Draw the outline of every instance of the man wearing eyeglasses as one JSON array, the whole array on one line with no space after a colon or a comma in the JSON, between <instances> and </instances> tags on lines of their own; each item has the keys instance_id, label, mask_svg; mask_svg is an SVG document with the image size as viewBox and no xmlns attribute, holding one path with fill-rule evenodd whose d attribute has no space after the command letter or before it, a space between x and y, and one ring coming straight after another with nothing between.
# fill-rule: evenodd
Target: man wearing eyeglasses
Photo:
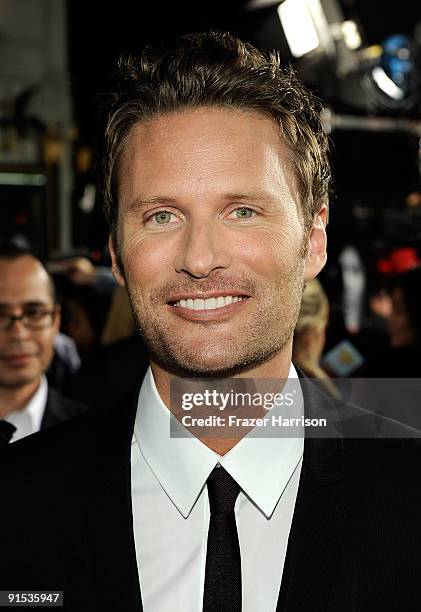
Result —
<instances>
[{"instance_id":1,"label":"man wearing eyeglasses","mask_svg":"<svg viewBox=\"0 0 421 612\"><path fill-rule=\"evenodd\" d=\"M49 387L45 375L54 354L54 341L58 333L60 324L60 306L56 303L54 286L50 277L41 262L28 252L11 244L2 244L0 248L0 448L67 418L82 411L84 407L64 399Z\"/></svg>"}]
</instances>

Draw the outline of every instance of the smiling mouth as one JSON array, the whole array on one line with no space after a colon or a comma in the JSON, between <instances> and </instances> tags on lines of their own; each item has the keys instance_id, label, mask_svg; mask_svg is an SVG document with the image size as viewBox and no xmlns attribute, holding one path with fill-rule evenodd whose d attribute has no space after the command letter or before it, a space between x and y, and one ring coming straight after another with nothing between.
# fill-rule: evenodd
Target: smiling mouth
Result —
<instances>
[{"instance_id":1,"label":"smiling mouth","mask_svg":"<svg viewBox=\"0 0 421 612\"><path fill-rule=\"evenodd\" d=\"M6 363L13 364L18 364L25 363L29 360L35 356L32 354L13 354L9 355L4 355L1 357Z\"/></svg>"},{"instance_id":2,"label":"smiling mouth","mask_svg":"<svg viewBox=\"0 0 421 612\"><path fill-rule=\"evenodd\" d=\"M207 298L191 298L181 299L177 301L170 302L170 305L182 309L186 309L199 311L208 310L217 310L238 302L247 300L248 296L239 296L225 295L227 296L222 296Z\"/></svg>"}]
</instances>

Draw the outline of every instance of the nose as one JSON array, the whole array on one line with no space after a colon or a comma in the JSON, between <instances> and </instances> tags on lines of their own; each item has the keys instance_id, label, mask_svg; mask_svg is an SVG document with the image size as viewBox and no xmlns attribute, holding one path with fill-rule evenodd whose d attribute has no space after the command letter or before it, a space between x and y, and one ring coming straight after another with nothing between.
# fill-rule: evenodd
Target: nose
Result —
<instances>
[{"instance_id":1,"label":"nose","mask_svg":"<svg viewBox=\"0 0 421 612\"><path fill-rule=\"evenodd\" d=\"M191 221L185 230L184 239L180 249L176 257L175 266L177 272L183 272L197 279L206 277L215 270L228 268L231 261L231 256L229 250L229 244L224 235L223 231L218 225L218 221L202 220Z\"/></svg>"},{"instance_id":2,"label":"nose","mask_svg":"<svg viewBox=\"0 0 421 612\"><path fill-rule=\"evenodd\" d=\"M30 334L30 330L24 325L22 319L18 320L14 319L10 324L8 330L8 334L14 338L26 338Z\"/></svg>"}]
</instances>

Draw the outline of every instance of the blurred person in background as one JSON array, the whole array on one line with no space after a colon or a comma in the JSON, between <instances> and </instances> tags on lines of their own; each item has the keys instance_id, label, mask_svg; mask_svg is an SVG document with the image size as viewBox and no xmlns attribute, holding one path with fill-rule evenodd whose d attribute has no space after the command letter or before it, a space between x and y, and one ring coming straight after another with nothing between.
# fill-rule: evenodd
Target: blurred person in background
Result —
<instances>
[{"instance_id":1,"label":"blurred person in background","mask_svg":"<svg viewBox=\"0 0 421 612\"><path fill-rule=\"evenodd\" d=\"M101 342L102 346L110 345L121 340L129 338L135 333L135 322L132 313L126 289L120 285L116 285L112 298L110 310L102 333Z\"/></svg>"},{"instance_id":2,"label":"blurred person in background","mask_svg":"<svg viewBox=\"0 0 421 612\"><path fill-rule=\"evenodd\" d=\"M299 314L294 334L293 353L293 361L309 377L318 379L322 387L335 397L340 397L337 390L327 374L320 365L321 358L325 344L327 327L329 319L329 304L327 296L320 282L316 279L312 279L305 285Z\"/></svg>"},{"instance_id":3,"label":"blurred person in background","mask_svg":"<svg viewBox=\"0 0 421 612\"><path fill-rule=\"evenodd\" d=\"M103 330L107 318L110 305L111 296L98 291L96 286L71 286L63 296L64 321L63 326L64 330L74 341L81 358L82 363L94 356L99 349Z\"/></svg>"},{"instance_id":4,"label":"blurred person in background","mask_svg":"<svg viewBox=\"0 0 421 612\"><path fill-rule=\"evenodd\" d=\"M136 328L126 289L116 284L111 301L111 305L103 327L100 343L95 351L85 359L82 366L73 377L69 378L65 390L66 395L77 401L82 401L90 406L103 408L110 405L115 405L121 397L122 389L131 388L136 384L140 372L147 368L148 360L147 348Z\"/></svg>"},{"instance_id":5,"label":"blurred person in background","mask_svg":"<svg viewBox=\"0 0 421 612\"><path fill-rule=\"evenodd\" d=\"M387 289L389 297L389 305L385 313L389 334L390 346L382 355L368 364L363 373L365 377L380 378L416 378L421 377L421 267L417 267L392 277L388 284Z\"/></svg>"},{"instance_id":6,"label":"blurred person in background","mask_svg":"<svg viewBox=\"0 0 421 612\"><path fill-rule=\"evenodd\" d=\"M116 284L110 268L94 266L87 257L77 256L65 260L49 263L48 268L53 273L63 298L63 328L75 343L81 358L81 367L65 380L62 391L66 396L90 406L108 406L116 403L121 395L121 389L133 387L141 371L147 366L147 351L145 345L135 327L126 289Z\"/></svg>"},{"instance_id":7,"label":"blurred person in background","mask_svg":"<svg viewBox=\"0 0 421 612\"><path fill-rule=\"evenodd\" d=\"M392 306L390 315L388 320L391 345L394 348L412 347L419 350L421 347L421 266L392 278L389 288Z\"/></svg>"},{"instance_id":8,"label":"blurred person in background","mask_svg":"<svg viewBox=\"0 0 421 612\"><path fill-rule=\"evenodd\" d=\"M101 339L108 316L112 298L116 284L110 268L94 266L88 258L79 256L48 263L48 270L53 276L62 297L62 326L65 332L74 341L81 358L82 364L95 357L101 345Z\"/></svg>"},{"instance_id":9,"label":"blurred person in background","mask_svg":"<svg viewBox=\"0 0 421 612\"><path fill-rule=\"evenodd\" d=\"M46 266L50 274L67 278L74 285L95 285L103 287L109 287L113 288L116 284L110 267L104 266L95 266L88 257L82 256L75 256L56 261L51 261Z\"/></svg>"},{"instance_id":10,"label":"blurred person in background","mask_svg":"<svg viewBox=\"0 0 421 612\"><path fill-rule=\"evenodd\" d=\"M55 338L54 343L54 353L52 361L46 373L49 384L59 392L63 392L68 379L74 375L79 369L81 365L81 359L74 340L60 331Z\"/></svg>"},{"instance_id":11,"label":"blurred person in background","mask_svg":"<svg viewBox=\"0 0 421 612\"><path fill-rule=\"evenodd\" d=\"M63 398L49 386L45 374L51 362L54 352L54 343L59 331L60 323L60 307L56 301L54 285L42 263L29 252L12 244L1 244L0 249L0 446L16 441L39 430L64 420L85 410L84 406Z\"/></svg>"}]
</instances>

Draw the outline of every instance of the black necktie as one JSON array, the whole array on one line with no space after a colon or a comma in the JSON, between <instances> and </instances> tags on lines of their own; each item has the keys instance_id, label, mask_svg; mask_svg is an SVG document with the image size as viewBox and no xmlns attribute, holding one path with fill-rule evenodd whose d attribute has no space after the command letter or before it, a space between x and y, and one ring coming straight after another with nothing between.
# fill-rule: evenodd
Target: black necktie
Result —
<instances>
[{"instance_id":1,"label":"black necktie","mask_svg":"<svg viewBox=\"0 0 421 612\"><path fill-rule=\"evenodd\" d=\"M210 507L210 519L207 548L203 608L203 612L241 612L242 603L241 584L241 564L240 551L234 509L240 487L224 468L220 467L214 469L208 478L207 483Z\"/></svg>"},{"instance_id":2,"label":"black necktie","mask_svg":"<svg viewBox=\"0 0 421 612\"><path fill-rule=\"evenodd\" d=\"M6 447L10 440L13 434L16 430L16 427L7 421L3 420L0 420L0 448Z\"/></svg>"}]
</instances>

